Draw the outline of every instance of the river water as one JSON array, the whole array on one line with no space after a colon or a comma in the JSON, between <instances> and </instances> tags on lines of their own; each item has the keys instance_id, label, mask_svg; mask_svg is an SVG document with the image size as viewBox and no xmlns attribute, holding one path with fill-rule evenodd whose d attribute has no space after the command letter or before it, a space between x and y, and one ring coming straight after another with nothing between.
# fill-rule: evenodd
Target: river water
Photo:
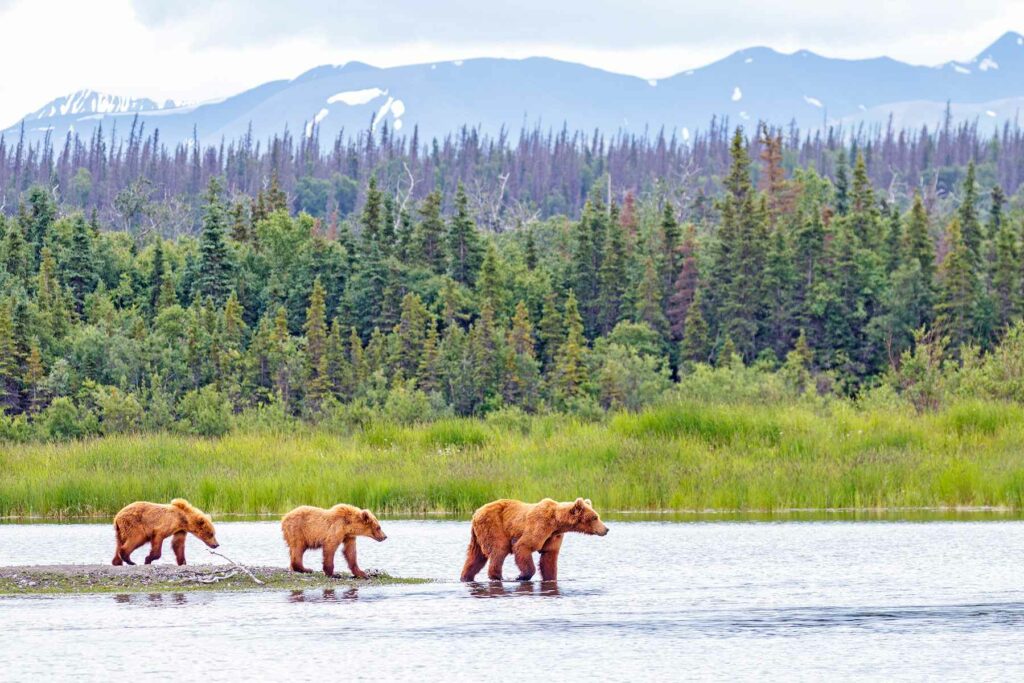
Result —
<instances>
[{"instance_id":1,"label":"river water","mask_svg":"<svg viewBox=\"0 0 1024 683\"><path fill-rule=\"evenodd\" d=\"M457 583L468 537L468 522L385 520L386 543L359 540L360 565L396 575L437 579L436 583L333 591L0 597L0 680L121 679L145 675L186 680L405 680L428 681L558 680L1024 680L1024 522L611 522L606 538L569 536L563 546L558 583ZM114 551L110 524L0 524L0 564L107 563ZM219 522L220 551L247 564L286 566L287 556L276 522ZM190 563L220 562L190 537L188 551ZM319 568L319 554L310 551L306 566ZM161 563L174 562L167 547ZM505 576L515 576L511 560Z\"/></svg>"}]
</instances>

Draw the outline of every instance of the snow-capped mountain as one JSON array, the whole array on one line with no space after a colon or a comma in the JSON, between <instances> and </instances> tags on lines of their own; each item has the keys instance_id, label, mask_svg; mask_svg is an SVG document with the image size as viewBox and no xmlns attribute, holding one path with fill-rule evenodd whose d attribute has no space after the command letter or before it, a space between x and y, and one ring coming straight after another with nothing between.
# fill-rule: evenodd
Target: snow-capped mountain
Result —
<instances>
[{"instance_id":1,"label":"snow-capped mountain","mask_svg":"<svg viewBox=\"0 0 1024 683\"><path fill-rule=\"evenodd\" d=\"M194 129L202 142L213 143L243 135L250 128L259 139L288 128L294 134L310 134L316 125L322 142L330 141L342 130L349 134L384 125L405 135L418 125L421 140L442 136L468 124L492 135L504 129L514 136L522 126L636 132L664 130L683 139L718 115L735 124L763 120L782 125L794 122L804 130L830 124L885 123L891 114L897 126L939 125L948 102L955 117L992 127L1015 120L1024 98L1024 35L1008 33L968 62L950 62L933 67L910 65L886 57L858 60L831 59L805 50L785 54L763 46L742 50L709 65L660 80L647 80L546 58L469 60L384 68L353 62L340 66L319 66L291 80L273 81L219 101L187 106L103 95L86 90L55 100L24 118L25 137L35 141L48 133L58 139L71 131L87 137L101 123L106 131L124 131L136 115L149 131L158 128L164 141L190 140ZM20 122L2 132L8 137L19 135Z\"/></svg>"},{"instance_id":2,"label":"snow-capped mountain","mask_svg":"<svg viewBox=\"0 0 1024 683\"><path fill-rule=\"evenodd\" d=\"M162 105L148 98L135 98L106 94L85 89L57 98L24 118L28 121L39 120L65 116L78 117L94 114L119 114L149 111L174 106L174 102L169 100Z\"/></svg>"}]
</instances>

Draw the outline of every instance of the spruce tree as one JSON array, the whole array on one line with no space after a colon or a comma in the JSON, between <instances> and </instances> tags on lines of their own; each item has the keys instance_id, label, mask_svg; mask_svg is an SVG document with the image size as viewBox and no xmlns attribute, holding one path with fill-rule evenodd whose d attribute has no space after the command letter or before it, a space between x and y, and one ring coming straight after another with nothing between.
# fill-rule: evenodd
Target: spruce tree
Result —
<instances>
[{"instance_id":1,"label":"spruce tree","mask_svg":"<svg viewBox=\"0 0 1024 683\"><path fill-rule=\"evenodd\" d=\"M995 300L998 327L1005 327L1015 318L1020 315L1022 305L1020 246L1017 240L1016 231L1012 229L1009 221L999 221L1001 224L995 237L995 259L992 278L992 290Z\"/></svg>"},{"instance_id":2,"label":"spruce tree","mask_svg":"<svg viewBox=\"0 0 1024 683\"><path fill-rule=\"evenodd\" d=\"M308 379L306 386L306 409L313 413L319 410L330 389L327 350L326 293L318 276L314 282L303 328L306 342L306 371Z\"/></svg>"},{"instance_id":3,"label":"spruce tree","mask_svg":"<svg viewBox=\"0 0 1024 683\"><path fill-rule=\"evenodd\" d=\"M678 343L684 338L687 317L698 287L698 276L696 235L694 227L690 225L687 230L685 238L679 248L679 269L674 281L666 312L670 325L672 340Z\"/></svg>"},{"instance_id":4,"label":"spruce tree","mask_svg":"<svg viewBox=\"0 0 1024 683\"><path fill-rule=\"evenodd\" d=\"M978 191L976 183L975 162L971 161L968 166L963 185L963 195L958 212L961 233L963 240L969 251L972 265L976 268L982 263L982 242L983 238L981 225L978 212Z\"/></svg>"},{"instance_id":5,"label":"spruce tree","mask_svg":"<svg viewBox=\"0 0 1024 683\"><path fill-rule=\"evenodd\" d=\"M609 333L622 318L628 280L628 263L629 253L626 245L624 229L618 220L611 220L609 224L604 247L604 253L598 275L598 331L603 334Z\"/></svg>"},{"instance_id":6,"label":"spruce tree","mask_svg":"<svg viewBox=\"0 0 1024 683\"><path fill-rule=\"evenodd\" d=\"M445 250L445 225L441 214L442 198L440 191L434 190L425 197L419 208L420 220L415 231L416 257L415 261L419 262L438 275L445 272L446 263Z\"/></svg>"},{"instance_id":7,"label":"spruce tree","mask_svg":"<svg viewBox=\"0 0 1024 683\"><path fill-rule=\"evenodd\" d=\"M834 184L835 188L835 208L838 215L843 216L847 214L849 210L849 188L848 165L845 148L840 148L837 158Z\"/></svg>"},{"instance_id":8,"label":"spruce tree","mask_svg":"<svg viewBox=\"0 0 1024 683\"><path fill-rule=\"evenodd\" d=\"M455 213L450 222L446 239L448 266L448 273L456 282L469 286L474 285L483 257L483 250L475 224L469 213L468 197L461 182L457 190L455 202Z\"/></svg>"},{"instance_id":9,"label":"spruce tree","mask_svg":"<svg viewBox=\"0 0 1024 683\"><path fill-rule=\"evenodd\" d=\"M158 305L166 277L162 238L157 236L154 246L148 286L148 300L150 313L155 314L160 308Z\"/></svg>"},{"instance_id":10,"label":"spruce tree","mask_svg":"<svg viewBox=\"0 0 1024 683\"><path fill-rule=\"evenodd\" d=\"M710 360L712 345L708 325L703 314L702 289L698 288L695 293L694 298L688 309L685 324L684 335L680 349L681 360L693 362L706 363Z\"/></svg>"},{"instance_id":11,"label":"spruce tree","mask_svg":"<svg viewBox=\"0 0 1024 683\"><path fill-rule=\"evenodd\" d=\"M655 265L653 258L648 257L645 264L642 278L637 289L636 302L636 309L634 319L638 322L646 323L664 339L668 339L670 332L669 322L664 313L661 277Z\"/></svg>"},{"instance_id":12,"label":"spruce tree","mask_svg":"<svg viewBox=\"0 0 1024 683\"><path fill-rule=\"evenodd\" d=\"M959 217L954 217L948 226L946 239L948 252L943 262L939 297L936 306L936 312L938 323L949 338L954 349L969 341L973 326L973 318L978 302L978 285L974 265L973 254L962 233Z\"/></svg>"},{"instance_id":13,"label":"spruce tree","mask_svg":"<svg viewBox=\"0 0 1024 683\"><path fill-rule=\"evenodd\" d=\"M72 294L75 308L79 314L83 311L86 296L93 291L98 281L93 253L92 235L83 217L79 214L74 219L72 225L71 245L67 255L64 276L65 282Z\"/></svg>"},{"instance_id":14,"label":"spruce tree","mask_svg":"<svg viewBox=\"0 0 1024 683\"><path fill-rule=\"evenodd\" d=\"M570 290L566 301L564 314L565 326L565 334L563 342L559 345L553 375L553 387L555 395L563 401L583 393L586 376L585 360L586 346L582 317L579 311L577 300L574 292Z\"/></svg>"},{"instance_id":15,"label":"spruce tree","mask_svg":"<svg viewBox=\"0 0 1024 683\"><path fill-rule=\"evenodd\" d=\"M199 249L199 261L195 285L200 296L211 298L217 306L223 305L231 288L232 267L229 250L226 241L226 215L221 196L221 185L219 179L211 177L205 196L204 214Z\"/></svg>"},{"instance_id":16,"label":"spruce tree","mask_svg":"<svg viewBox=\"0 0 1024 683\"><path fill-rule=\"evenodd\" d=\"M0 303L0 415L17 410L20 404L20 380L21 371L15 337L15 330L11 302L8 300Z\"/></svg>"},{"instance_id":17,"label":"spruce tree","mask_svg":"<svg viewBox=\"0 0 1024 683\"><path fill-rule=\"evenodd\" d=\"M662 271L663 291L667 292L671 290L681 267L681 254L679 250L682 233L680 226L675 216L675 209L669 201L664 202L660 227L663 251Z\"/></svg>"}]
</instances>

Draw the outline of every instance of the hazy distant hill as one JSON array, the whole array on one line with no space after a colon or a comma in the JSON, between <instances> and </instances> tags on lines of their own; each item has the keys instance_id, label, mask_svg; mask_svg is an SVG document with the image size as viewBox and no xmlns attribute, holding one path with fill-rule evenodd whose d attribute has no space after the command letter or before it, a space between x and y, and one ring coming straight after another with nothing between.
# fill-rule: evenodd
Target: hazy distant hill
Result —
<instances>
[{"instance_id":1,"label":"hazy distant hill","mask_svg":"<svg viewBox=\"0 0 1024 683\"><path fill-rule=\"evenodd\" d=\"M742 50L712 64L654 82L553 59L477 59L381 69L362 63L317 67L292 80L271 82L222 100L189 106L112 96L85 90L54 100L23 118L27 139L38 140L49 132L59 141L70 131L87 138L99 124L125 134L136 113L148 132L158 127L165 142L188 141L195 130L201 142L210 143L243 135L250 126L259 139L288 127L294 134L307 134L315 122L322 142L330 141L343 129L351 134L383 123L405 135L418 125L421 139L444 135L467 123L493 135L505 127L514 137L523 125L590 130L639 132L661 128L686 139L692 130L706 126L712 116L727 116L733 124L763 120L813 129L827 123L885 122L892 113L897 126L914 126L939 124L948 101L956 118L977 119L984 128L1014 120L1024 99L1024 36L1009 32L969 62L948 62L937 67L914 66L887 58L856 60L830 59L804 50L786 55L763 46ZM19 135L20 121L2 132L9 138Z\"/></svg>"}]
</instances>

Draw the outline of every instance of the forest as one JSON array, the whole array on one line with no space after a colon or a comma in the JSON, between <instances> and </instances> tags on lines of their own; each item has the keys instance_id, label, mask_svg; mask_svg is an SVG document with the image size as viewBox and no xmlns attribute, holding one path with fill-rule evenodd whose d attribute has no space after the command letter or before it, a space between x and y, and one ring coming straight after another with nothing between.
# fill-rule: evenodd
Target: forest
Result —
<instances>
[{"instance_id":1,"label":"forest","mask_svg":"<svg viewBox=\"0 0 1024 683\"><path fill-rule=\"evenodd\" d=\"M382 418L406 424L456 416L565 413L595 420L609 411L636 411L719 382L714 401L746 396L729 373L755 372L749 383L778 383L788 396L900 402L918 411L937 410L949 396L1024 401L1021 365L1024 257L1017 178L1019 131L983 142L969 125L938 133L853 135L847 145L760 127L752 132L716 130L688 145L595 141L553 142L526 135L516 148L467 140L420 147L382 135L325 156L312 148L298 155L279 139L269 152L154 153L135 131L115 155L94 138L90 147L69 141L55 164L53 150L0 150L3 187L17 203L0 222L0 439L22 441L144 431L221 435L239 426L300 421L358 427ZM481 199L494 177L502 178L497 210ZM500 158L521 170L505 175L494 169ZM173 227L159 222L177 210L184 219ZM537 163L547 169L537 194ZM187 218L194 195L196 228Z\"/></svg>"}]
</instances>

